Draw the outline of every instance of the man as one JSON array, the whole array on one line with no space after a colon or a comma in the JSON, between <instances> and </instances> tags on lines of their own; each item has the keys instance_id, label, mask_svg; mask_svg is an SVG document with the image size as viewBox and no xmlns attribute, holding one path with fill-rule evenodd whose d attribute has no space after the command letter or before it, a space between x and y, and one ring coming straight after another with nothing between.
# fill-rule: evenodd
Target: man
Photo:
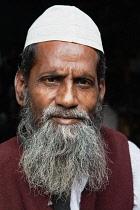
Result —
<instances>
[{"instance_id":1,"label":"man","mask_svg":"<svg viewBox=\"0 0 140 210\"><path fill-rule=\"evenodd\" d=\"M101 113L102 109L102 103L105 92L105 59L99 30L91 18L77 8L72 6L53 6L46 10L33 24L29 30L16 77L15 82L16 97L19 104L23 107L21 111L21 121L18 127L18 136L11 139L1 145L1 177L0 182L1 186L0 209L36 209L85 210L98 209L111 210L118 210L140 209L140 180L139 182L140 168L139 164L140 156L140 151L134 144L130 142L120 133L109 128L101 127L102 117Z\"/></svg>"}]
</instances>

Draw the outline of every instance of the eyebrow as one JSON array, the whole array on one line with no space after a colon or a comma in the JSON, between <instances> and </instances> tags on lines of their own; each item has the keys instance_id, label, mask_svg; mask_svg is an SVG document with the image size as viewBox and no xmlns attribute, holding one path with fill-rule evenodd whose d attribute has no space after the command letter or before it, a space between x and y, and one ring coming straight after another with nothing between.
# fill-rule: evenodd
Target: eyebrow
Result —
<instances>
[{"instance_id":1,"label":"eyebrow","mask_svg":"<svg viewBox=\"0 0 140 210\"><path fill-rule=\"evenodd\" d=\"M61 75L55 72L57 71L54 70L52 71L48 71L41 74L41 76L48 74L49 75Z\"/></svg>"},{"instance_id":2,"label":"eyebrow","mask_svg":"<svg viewBox=\"0 0 140 210\"><path fill-rule=\"evenodd\" d=\"M47 75L45 76L50 76L62 78L64 78L68 75L64 74L64 75L60 73L57 73L56 70L53 70L45 72L40 75L41 77ZM84 74L83 75L75 77L73 78L76 79L92 79L95 83L95 77L90 75Z\"/></svg>"},{"instance_id":3,"label":"eyebrow","mask_svg":"<svg viewBox=\"0 0 140 210\"><path fill-rule=\"evenodd\" d=\"M85 75L80 76L76 77L76 79L88 79L89 76ZM95 83L95 77L94 77L90 75L90 79L91 77Z\"/></svg>"},{"instance_id":4,"label":"eyebrow","mask_svg":"<svg viewBox=\"0 0 140 210\"><path fill-rule=\"evenodd\" d=\"M56 79L63 79L67 76L66 75L62 75L57 73L54 71L48 71L46 72L45 72L40 75L39 76L40 79L38 80L42 80L44 76L45 77L50 77Z\"/></svg>"}]
</instances>

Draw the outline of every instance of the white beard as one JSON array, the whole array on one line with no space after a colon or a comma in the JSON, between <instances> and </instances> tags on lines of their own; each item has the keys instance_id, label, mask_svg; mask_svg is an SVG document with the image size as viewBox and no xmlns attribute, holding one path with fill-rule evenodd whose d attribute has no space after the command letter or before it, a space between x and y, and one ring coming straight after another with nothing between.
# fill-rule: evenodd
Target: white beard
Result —
<instances>
[{"instance_id":1,"label":"white beard","mask_svg":"<svg viewBox=\"0 0 140 210\"><path fill-rule=\"evenodd\" d=\"M42 194L56 194L60 196L64 193L69 196L72 186L78 182L81 182L81 176L88 177L88 185L90 189L94 190L98 190L104 187L108 180L108 176L106 162L105 145L103 141L100 136L99 127L97 130L97 126L94 126L87 114L83 111L73 110L71 111L61 110L57 108L49 108L44 111L41 121L43 124L41 127L37 126L33 126L34 122L31 109L29 107L23 110L24 115L19 125L18 130L18 134L22 142L24 149L20 162L20 164L22 171L25 175L30 186L32 188L36 190ZM63 125L52 122L51 116L59 112L60 112L66 115L78 116L82 119L79 123L70 125Z\"/></svg>"}]
</instances>

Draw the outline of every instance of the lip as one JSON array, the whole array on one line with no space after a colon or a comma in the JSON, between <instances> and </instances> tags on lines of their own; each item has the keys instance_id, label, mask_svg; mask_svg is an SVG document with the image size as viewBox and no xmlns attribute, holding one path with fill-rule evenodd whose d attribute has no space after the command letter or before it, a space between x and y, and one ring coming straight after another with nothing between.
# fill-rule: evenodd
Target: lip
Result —
<instances>
[{"instance_id":1,"label":"lip","mask_svg":"<svg viewBox=\"0 0 140 210\"><path fill-rule=\"evenodd\" d=\"M69 125L73 124L78 123L80 119L79 118L75 118L72 116L64 116L58 115L60 116L53 116L52 119L53 121L59 123L57 124Z\"/></svg>"}]
</instances>

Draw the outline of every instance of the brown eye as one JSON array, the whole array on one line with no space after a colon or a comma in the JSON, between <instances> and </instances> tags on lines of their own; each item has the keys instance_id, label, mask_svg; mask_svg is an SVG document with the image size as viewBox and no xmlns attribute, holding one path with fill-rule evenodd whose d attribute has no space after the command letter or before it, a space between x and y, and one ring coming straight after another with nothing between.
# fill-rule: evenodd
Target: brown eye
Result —
<instances>
[{"instance_id":1,"label":"brown eye","mask_svg":"<svg viewBox=\"0 0 140 210\"><path fill-rule=\"evenodd\" d=\"M87 80L83 79L78 82L80 84L89 84L89 82Z\"/></svg>"},{"instance_id":2,"label":"brown eye","mask_svg":"<svg viewBox=\"0 0 140 210\"><path fill-rule=\"evenodd\" d=\"M48 83L47 82L49 83L58 82L59 82L60 79L56 77L44 77L40 79L40 81Z\"/></svg>"},{"instance_id":3,"label":"brown eye","mask_svg":"<svg viewBox=\"0 0 140 210\"><path fill-rule=\"evenodd\" d=\"M46 81L51 82L55 82L59 81L55 78L51 77L50 78L46 78Z\"/></svg>"},{"instance_id":4,"label":"brown eye","mask_svg":"<svg viewBox=\"0 0 140 210\"><path fill-rule=\"evenodd\" d=\"M47 77L42 77L39 81L45 85L46 86L51 87L58 86L60 82L60 78L59 77L51 76L45 76Z\"/></svg>"},{"instance_id":5,"label":"brown eye","mask_svg":"<svg viewBox=\"0 0 140 210\"><path fill-rule=\"evenodd\" d=\"M86 79L79 78L81 79L77 79L76 82L76 84L80 86L78 87L85 88L89 88L95 84L90 80Z\"/></svg>"}]
</instances>

